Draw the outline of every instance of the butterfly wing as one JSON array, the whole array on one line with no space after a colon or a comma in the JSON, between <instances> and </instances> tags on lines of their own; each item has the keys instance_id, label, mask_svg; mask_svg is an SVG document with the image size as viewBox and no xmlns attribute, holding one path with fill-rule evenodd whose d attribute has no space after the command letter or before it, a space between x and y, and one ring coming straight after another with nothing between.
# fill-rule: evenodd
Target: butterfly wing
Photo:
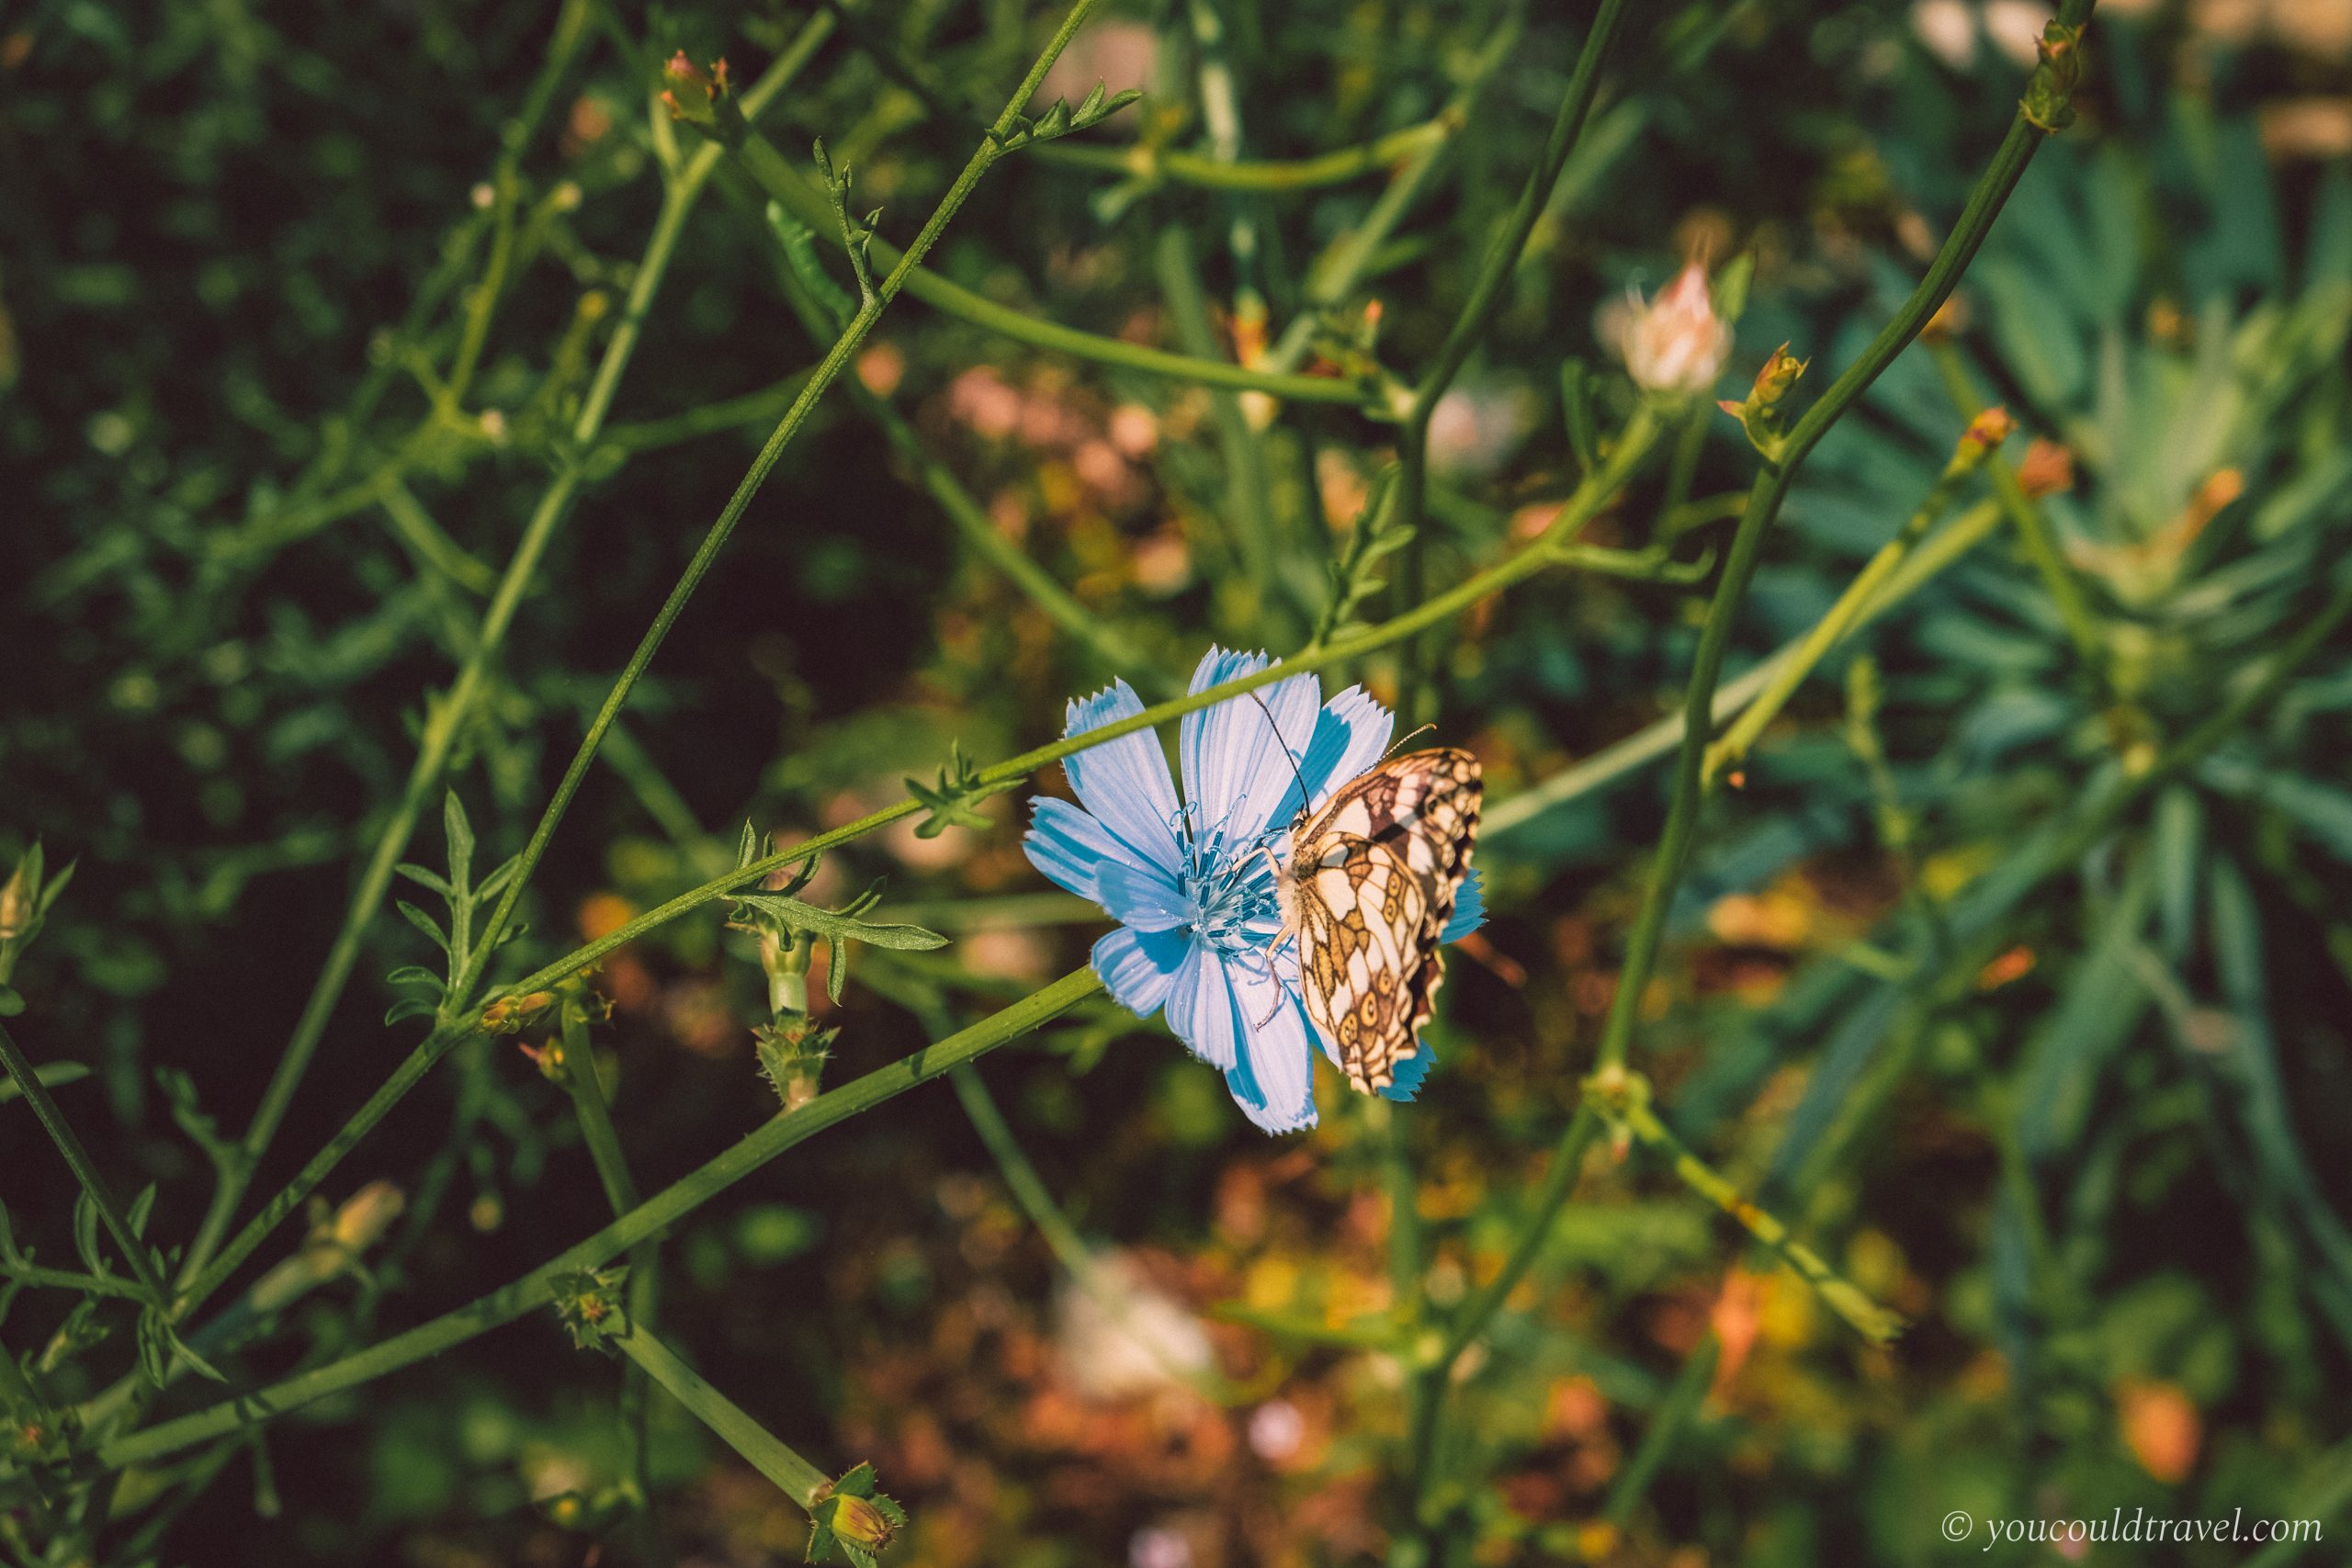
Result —
<instances>
[{"instance_id":1,"label":"butterfly wing","mask_svg":"<svg viewBox=\"0 0 2352 1568\"><path fill-rule=\"evenodd\" d=\"M1356 1089L1374 1093L1394 1082L1396 1066L1419 1054L1418 1029L1430 1017L1433 996L1443 977L1439 939L1453 915L1457 892L1468 868L1482 790L1478 764L1468 752L1443 748L1384 761L1338 792L1294 841L1289 874L1297 904L1303 1000Z\"/></svg>"}]
</instances>

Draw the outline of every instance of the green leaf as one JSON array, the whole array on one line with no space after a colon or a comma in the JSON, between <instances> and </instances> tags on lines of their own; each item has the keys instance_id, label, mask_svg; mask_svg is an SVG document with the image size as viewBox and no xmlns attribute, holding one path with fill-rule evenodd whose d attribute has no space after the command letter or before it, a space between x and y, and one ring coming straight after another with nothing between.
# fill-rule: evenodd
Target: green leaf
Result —
<instances>
[{"instance_id":1,"label":"green leaf","mask_svg":"<svg viewBox=\"0 0 2352 1568\"><path fill-rule=\"evenodd\" d=\"M388 1026L401 1022L412 1018L433 1016L438 1011L435 1003L420 998L409 997L395 1001L385 1015L384 1023Z\"/></svg>"},{"instance_id":2,"label":"green leaf","mask_svg":"<svg viewBox=\"0 0 2352 1568\"><path fill-rule=\"evenodd\" d=\"M455 897L449 883L440 875L424 867L408 863L401 863L394 867L395 873L435 893L446 900Z\"/></svg>"},{"instance_id":3,"label":"green leaf","mask_svg":"<svg viewBox=\"0 0 2352 1568\"><path fill-rule=\"evenodd\" d=\"M153 1209L158 1190L156 1184L151 1181L132 1201L125 1216L132 1235L143 1238L145 1227Z\"/></svg>"},{"instance_id":4,"label":"green leaf","mask_svg":"<svg viewBox=\"0 0 2352 1568\"><path fill-rule=\"evenodd\" d=\"M461 898L467 889L471 862L475 848L475 840L458 794L453 789L445 794L445 827L451 882Z\"/></svg>"},{"instance_id":5,"label":"green leaf","mask_svg":"<svg viewBox=\"0 0 2352 1568\"><path fill-rule=\"evenodd\" d=\"M402 965L386 976L387 983L393 985L422 984L439 989L447 988L444 978L419 965Z\"/></svg>"},{"instance_id":6,"label":"green leaf","mask_svg":"<svg viewBox=\"0 0 2352 1568\"><path fill-rule=\"evenodd\" d=\"M76 1196L72 1220L73 1235L76 1250L86 1270L94 1274L106 1274L107 1270L98 1238L100 1216L88 1193L85 1191Z\"/></svg>"},{"instance_id":7,"label":"green leaf","mask_svg":"<svg viewBox=\"0 0 2352 1568\"><path fill-rule=\"evenodd\" d=\"M409 922L433 941L451 959L453 967L458 957L447 934L434 919L416 907L403 900L395 900L396 908Z\"/></svg>"},{"instance_id":8,"label":"green leaf","mask_svg":"<svg viewBox=\"0 0 2352 1568\"><path fill-rule=\"evenodd\" d=\"M873 924L775 894L734 894L736 901L774 916L794 929L809 931L831 940L848 939L895 951L929 951L946 945L946 937L911 924Z\"/></svg>"},{"instance_id":9,"label":"green leaf","mask_svg":"<svg viewBox=\"0 0 2352 1568\"><path fill-rule=\"evenodd\" d=\"M476 904L495 898L500 895L520 869L521 858L519 853L503 863L487 876L472 892Z\"/></svg>"}]
</instances>

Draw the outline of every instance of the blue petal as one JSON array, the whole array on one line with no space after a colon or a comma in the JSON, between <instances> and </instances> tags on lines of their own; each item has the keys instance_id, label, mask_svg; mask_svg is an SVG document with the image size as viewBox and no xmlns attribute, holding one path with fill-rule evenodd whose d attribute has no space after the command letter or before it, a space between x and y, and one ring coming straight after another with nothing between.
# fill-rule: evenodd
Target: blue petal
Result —
<instances>
[{"instance_id":1,"label":"blue petal","mask_svg":"<svg viewBox=\"0 0 2352 1568\"><path fill-rule=\"evenodd\" d=\"M1230 987L1222 961L1200 942L1191 943L1165 997L1168 1026L1194 1055L1220 1070L1232 1068L1237 1062L1238 1037Z\"/></svg>"},{"instance_id":2,"label":"blue petal","mask_svg":"<svg viewBox=\"0 0 2352 1568\"><path fill-rule=\"evenodd\" d=\"M1392 1083L1376 1092L1382 1097L1393 1101L1407 1102L1414 1099L1436 1060L1433 1045L1425 1033L1419 1038L1415 1055L1394 1065Z\"/></svg>"},{"instance_id":3,"label":"blue petal","mask_svg":"<svg viewBox=\"0 0 2352 1568\"><path fill-rule=\"evenodd\" d=\"M1195 832L1224 830L1227 844L1238 844L1255 837L1272 822L1285 800L1296 800L1295 765L1314 735L1320 685L1314 675L1300 675L1184 716L1179 730L1186 799L1193 809ZM1266 668L1270 660L1262 653L1230 652L1213 648L1197 667L1189 691L1196 693Z\"/></svg>"},{"instance_id":4,"label":"blue petal","mask_svg":"<svg viewBox=\"0 0 2352 1568\"><path fill-rule=\"evenodd\" d=\"M1158 932L1193 926L1200 915L1192 899L1184 896L1174 883L1157 868L1139 870L1113 860L1100 863L1097 877L1101 904L1120 924L1146 931Z\"/></svg>"},{"instance_id":5,"label":"blue petal","mask_svg":"<svg viewBox=\"0 0 2352 1568\"><path fill-rule=\"evenodd\" d=\"M1457 891L1453 911L1440 938L1442 943L1453 942L1478 929L1485 920L1480 873L1473 867L1466 874Z\"/></svg>"},{"instance_id":6,"label":"blue petal","mask_svg":"<svg viewBox=\"0 0 2352 1568\"><path fill-rule=\"evenodd\" d=\"M1155 734L1147 728L1071 755L1063 764L1079 802L1132 852L1126 858L1137 864L1155 864L1173 875L1180 865L1176 829L1178 802L1167 762ZM1070 703L1065 734L1072 737L1142 713L1143 704L1123 680L1090 698Z\"/></svg>"},{"instance_id":7,"label":"blue petal","mask_svg":"<svg viewBox=\"0 0 2352 1568\"><path fill-rule=\"evenodd\" d=\"M1315 1126L1317 1118L1312 1092L1312 1055L1308 1041L1317 1034L1292 988L1282 986L1264 967L1247 962L1227 966L1243 1050L1226 1076L1228 1090L1251 1122L1272 1134Z\"/></svg>"},{"instance_id":8,"label":"blue petal","mask_svg":"<svg viewBox=\"0 0 2352 1568\"><path fill-rule=\"evenodd\" d=\"M1394 727L1394 716L1360 687L1350 687L1323 705L1300 768L1313 805L1319 807L1335 790L1356 778L1377 763L1387 748ZM1292 798L1284 804L1294 815L1297 808L1295 784Z\"/></svg>"},{"instance_id":9,"label":"blue petal","mask_svg":"<svg viewBox=\"0 0 2352 1568\"><path fill-rule=\"evenodd\" d=\"M1193 943L1187 932L1138 932L1123 927L1107 933L1093 945L1091 965L1114 998L1138 1016L1148 1018L1161 1007Z\"/></svg>"},{"instance_id":10,"label":"blue petal","mask_svg":"<svg viewBox=\"0 0 2352 1568\"><path fill-rule=\"evenodd\" d=\"M1101 867L1114 863L1175 886L1172 877L1158 864L1138 855L1094 818L1067 802L1042 796L1032 802L1032 828L1023 840L1023 849L1033 864L1058 885L1098 904L1104 901L1098 884Z\"/></svg>"}]
</instances>

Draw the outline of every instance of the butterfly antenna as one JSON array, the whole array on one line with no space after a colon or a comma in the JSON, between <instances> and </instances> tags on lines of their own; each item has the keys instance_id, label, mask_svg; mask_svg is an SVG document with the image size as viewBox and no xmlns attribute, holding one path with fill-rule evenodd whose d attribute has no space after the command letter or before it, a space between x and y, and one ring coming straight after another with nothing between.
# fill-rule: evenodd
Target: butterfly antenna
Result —
<instances>
[{"instance_id":1,"label":"butterfly antenna","mask_svg":"<svg viewBox=\"0 0 2352 1568\"><path fill-rule=\"evenodd\" d=\"M1424 724L1392 743L1383 756L1384 761L1420 734L1426 732L1433 732L1435 728L1434 724Z\"/></svg>"},{"instance_id":2,"label":"butterfly antenna","mask_svg":"<svg viewBox=\"0 0 2352 1568\"><path fill-rule=\"evenodd\" d=\"M1285 761L1290 766L1301 793L1300 813L1304 814L1311 802L1310 793L1306 787L1296 759L1293 757L1268 707L1255 691L1243 694L1259 706L1267 718L1271 729Z\"/></svg>"}]
</instances>

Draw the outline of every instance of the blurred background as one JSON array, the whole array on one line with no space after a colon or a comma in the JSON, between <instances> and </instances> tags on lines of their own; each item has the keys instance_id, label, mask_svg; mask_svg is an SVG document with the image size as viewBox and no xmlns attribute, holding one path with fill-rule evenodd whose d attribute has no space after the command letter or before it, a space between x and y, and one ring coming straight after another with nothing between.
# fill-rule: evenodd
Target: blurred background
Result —
<instances>
[{"instance_id":1,"label":"blurred background","mask_svg":"<svg viewBox=\"0 0 2352 1568\"><path fill-rule=\"evenodd\" d=\"M2352 1531L2352 648L2324 649L2239 739L2169 785L2069 874L2021 897L1985 893L2027 832L2211 713L2309 614L2352 533L2352 6L2343 0L2132 0L2101 5L2080 118L2031 166L1935 344L1913 348L1804 473L1742 616L1733 671L1799 635L1926 498L1965 422L1961 398L2003 402L2091 617L2086 639L2004 528L1838 653L1711 810L1645 1000L1645 1058L1677 1131L1913 1324L1875 1349L1653 1164L1597 1159L1530 1284L1465 1369L1462 1562L1702 1565L1943 1562L1945 1513L2327 1517ZM192 1120L242 1127L411 756L555 460L658 203L656 66L680 47L748 82L813 15L793 5L601 7L517 162L511 276L455 414L434 414L487 242L502 132L545 61L556 7L509 0L16 5L0 15L0 856L42 842L79 872L15 977L42 1059L87 1066L57 1089L119 1187L160 1186L153 1224L185 1236L209 1190ZM1387 1355L1327 1341L1418 1296L1442 1307L1497 1267L1575 1100L1664 811L1659 767L1544 792L1679 701L1705 587L1556 572L1448 629L1438 660L1437 732L1485 764L1489 926L1455 955L1420 1100L1398 1112L1427 1267L1392 1278L1392 1220L1372 1114L1323 1083L1323 1123L1270 1140L1158 1024L1088 1009L986 1061L980 1077L1060 1219L1105 1261L1092 1292L975 1124L991 1113L931 1085L793 1152L670 1235L662 1316L672 1343L754 1416L830 1472L865 1459L914 1515L892 1559L944 1566L1319 1564L1379 1557L1396 1523L1402 1374ZM746 820L787 842L897 800L953 743L983 761L1058 735L1064 701L1110 674L971 545L984 528L1179 682L1210 641L1283 652L1312 630L1326 578L1391 442L1346 408L1268 405L1022 346L908 298L790 451L638 691L525 904L517 973L729 867ZM1580 361L1612 426L1630 397L1613 357L1630 292L1752 255L1755 276L1721 396L1778 344L1829 377L1907 294L2007 125L2048 10L2028 0L1638 6L1495 330L1437 414L1428 570L1438 583L1524 539L1575 486L1562 367ZM1390 227L1388 163L1329 186L1233 194L1086 162L1016 157L991 175L932 259L995 302L1139 344L1249 358L1294 321L1311 368L1377 303L1377 354L1409 375L1435 355L1484 247L1534 163L1591 9L1392 0L1115 4L1076 41L1046 89L1077 100L1099 79L1145 100L1069 146L1205 148L1236 105L1240 150L1299 160L1457 112L1430 177ZM763 198L730 164L691 218L584 482L459 741L452 780L491 863L518 849L598 699L816 354L782 291ZM605 1499L616 1482L616 1368L571 1348L547 1314L266 1429L253 1457L178 1495L145 1560L431 1567L637 1561ZM607 1216L564 1094L506 1039L462 1048L352 1158L325 1191L401 1190L367 1266L288 1309L285 1333L225 1359L254 1382L346 1352L505 1282ZM991 801L987 830L921 839L910 825L830 856L809 897L835 903L886 877L878 918L931 924L955 939L933 954L859 952L829 1083L894 1059L1079 964L1103 924L1019 850L1022 795ZM903 243L1051 23L1015 0L854 6L763 122L796 160L820 133ZM640 1184L649 1190L725 1148L773 1111L750 1031L768 1019L749 939L707 909L620 950L596 981L614 1014L596 1037ZM673 1404L657 1404L659 1518L682 1563L798 1561L798 1509ZM401 921L372 927L357 974L261 1176L272 1191L413 1042L382 976L430 959ZM1703 409L1594 539L1701 562L1755 456L1733 421ZM0 1103L0 1190L20 1236L63 1256L74 1187L20 1105ZM1352 289L1321 313L1314 263L1338 238L1380 235ZM1939 989L1939 925L1998 935L1998 959ZM48 1342L71 1302L40 1291L7 1301L8 1343ZM2101 1549L2097 1562L2243 1562L2250 1547ZM96 1351L55 1384L85 1397L121 1368ZM1391 654L1347 677L1393 698ZM436 812L407 858L440 863Z\"/></svg>"}]
</instances>

